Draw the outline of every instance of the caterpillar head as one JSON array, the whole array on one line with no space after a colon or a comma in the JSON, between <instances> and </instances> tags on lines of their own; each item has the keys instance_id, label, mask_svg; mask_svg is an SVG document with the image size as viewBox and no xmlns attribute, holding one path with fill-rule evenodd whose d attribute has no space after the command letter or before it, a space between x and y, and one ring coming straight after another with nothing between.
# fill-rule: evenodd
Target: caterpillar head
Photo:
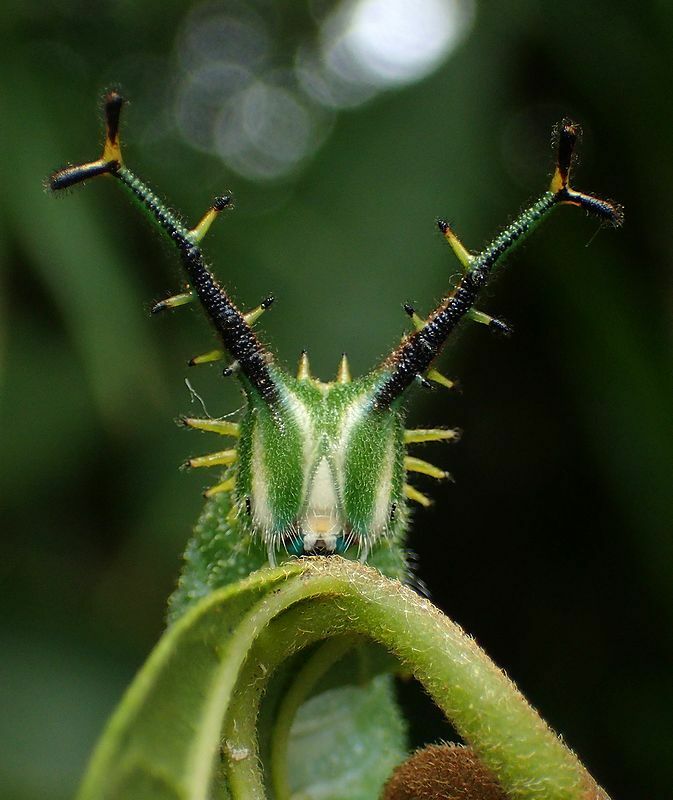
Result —
<instances>
[{"instance_id":1,"label":"caterpillar head","mask_svg":"<svg viewBox=\"0 0 673 800\"><path fill-rule=\"evenodd\" d=\"M405 444L456 438L456 431L441 429L404 431L400 406L409 389L416 381L452 384L431 366L456 326L467 318L505 334L510 330L504 323L474 308L476 300L497 263L558 205L575 205L615 226L623 221L622 207L570 187L573 151L580 129L565 119L557 130L557 164L548 188L482 251L474 255L463 246L447 223L439 222L439 228L463 268L461 279L425 320L407 305L414 328L368 376L351 382L347 362L343 359L335 383L325 384L311 378L304 356L296 379L277 366L252 329L254 322L271 303L271 297L247 314L237 308L207 266L199 244L215 217L229 205L230 197L218 197L195 228L189 228L123 163L118 124L123 101L117 92L105 96L106 142L100 159L64 168L51 175L49 186L56 191L104 174L118 180L138 201L178 249L189 284L188 290L157 304L155 310L175 308L198 298L224 346L192 360L194 364L222 358L226 350L232 357L248 403L240 424L214 420L186 420L189 426L240 438L240 447L189 460L192 466L230 466L226 479L205 494L235 491L235 507L247 511L252 532L266 541L271 562L279 546L294 552L342 552L355 545L364 559L373 543L404 528L407 498L427 506L429 499L405 482L405 472L416 471L439 479L448 473L405 453Z\"/></svg>"},{"instance_id":2,"label":"caterpillar head","mask_svg":"<svg viewBox=\"0 0 673 800\"><path fill-rule=\"evenodd\" d=\"M404 516L404 431L400 413L394 408L379 408L372 403L374 385L371 378L355 381L345 380L346 371L341 368L341 378L332 383L322 383L302 374L296 379L280 376L279 407L271 408L265 403L250 403L241 425L237 487L239 502L249 515L252 528L266 541L270 554L281 546L296 554L308 552L341 553L355 546L363 559L372 545L383 536L391 535Z\"/></svg>"}]
</instances>

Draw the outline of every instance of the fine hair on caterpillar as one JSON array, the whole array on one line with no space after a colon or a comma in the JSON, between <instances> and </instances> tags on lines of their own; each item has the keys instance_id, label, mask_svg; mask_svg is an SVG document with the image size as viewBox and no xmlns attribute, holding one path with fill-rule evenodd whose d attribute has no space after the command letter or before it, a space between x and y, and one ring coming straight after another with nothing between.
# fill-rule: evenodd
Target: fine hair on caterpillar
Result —
<instances>
[{"instance_id":1,"label":"fine hair on caterpillar","mask_svg":"<svg viewBox=\"0 0 673 800\"><path fill-rule=\"evenodd\" d=\"M413 384L453 386L433 365L451 334L465 318L487 326L496 333L510 335L508 324L474 307L480 293L503 258L559 205L577 205L603 222L618 226L624 221L621 206L574 189L570 183L572 159L580 128L566 119L556 128L557 156L555 170L547 189L477 254L466 249L448 223L440 219L437 226L461 265L460 280L425 318L405 304L412 329L372 371L352 378L347 356L343 354L333 381L323 382L312 376L307 353L301 353L297 373L291 375L271 355L254 331L254 325L273 302L271 294L249 312L240 311L206 264L200 244L216 217L232 205L230 195L217 196L200 221L189 229L123 161L119 131L123 99L115 90L105 96L106 139L100 159L59 169L48 181L54 192L104 174L117 180L176 246L189 286L153 306L155 314L199 301L219 337L219 346L191 359L192 365L232 358L224 373L236 375L247 402L238 421L184 417L184 426L226 437L236 445L188 460L191 468L219 467L224 473L204 494L216 504L226 495L225 516L265 545L271 564L280 552L354 555L364 561L377 546L403 546L410 520L409 503L428 506L431 500L408 481L411 472L442 480L450 477L447 472L408 452L408 447L425 442L456 441L459 432L452 428L406 429L405 401Z\"/></svg>"}]
</instances>

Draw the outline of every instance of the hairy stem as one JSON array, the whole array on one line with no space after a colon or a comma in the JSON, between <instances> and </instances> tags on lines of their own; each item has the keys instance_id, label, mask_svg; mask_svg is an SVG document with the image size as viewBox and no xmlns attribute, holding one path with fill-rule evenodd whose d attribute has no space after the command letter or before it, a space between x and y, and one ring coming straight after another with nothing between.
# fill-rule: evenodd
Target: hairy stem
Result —
<instances>
[{"instance_id":1,"label":"hairy stem","mask_svg":"<svg viewBox=\"0 0 673 800\"><path fill-rule=\"evenodd\" d=\"M335 636L362 635L385 646L413 673L512 798L523 800L587 800L603 796L582 765L540 718L505 675L462 630L425 599L367 567L334 557L304 559L273 570L263 569L233 587L212 593L170 628L132 686L99 746L79 799L100 797L103 786L107 797L141 798L151 784L153 798L207 798L220 736L224 730L225 773L234 798L262 800L265 788L259 767L256 728L258 703L274 670L285 659L314 642ZM175 729L166 731L168 718Z\"/></svg>"}]
</instances>

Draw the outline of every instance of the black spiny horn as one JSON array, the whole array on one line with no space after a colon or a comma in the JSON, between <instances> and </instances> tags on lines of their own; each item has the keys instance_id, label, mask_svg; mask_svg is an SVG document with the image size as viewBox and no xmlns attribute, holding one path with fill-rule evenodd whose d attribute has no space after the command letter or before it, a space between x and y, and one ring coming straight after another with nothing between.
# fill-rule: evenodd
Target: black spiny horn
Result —
<instances>
[{"instance_id":1,"label":"black spiny horn","mask_svg":"<svg viewBox=\"0 0 673 800\"><path fill-rule=\"evenodd\" d=\"M48 186L55 191L67 188L90 178L106 174L117 178L148 213L178 249L192 289L203 306L226 348L238 364L248 386L256 391L270 404L277 402L277 387L269 366L271 358L257 338L245 317L232 302L206 265L199 244L215 217L232 204L229 196L217 197L200 222L192 229L186 228L176 214L164 205L151 189L123 164L119 138L119 121L124 99L115 91L111 91L104 98L106 126L106 139L102 156L98 160L64 168L51 175Z\"/></svg>"},{"instance_id":2,"label":"black spiny horn","mask_svg":"<svg viewBox=\"0 0 673 800\"><path fill-rule=\"evenodd\" d=\"M558 127L558 147L556 168L548 189L540 198L524 211L480 253L472 254L462 245L448 224L444 220L437 221L441 231L461 263L464 271L456 288L446 295L421 327L407 335L381 366L382 379L373 404L381 408L387 407L401 396L419 375L424 375L443 347L448 337L465 316L470 315L481 290L486 284L491 273L498 262L531 232L555 207L561 204L577 205L611 225L618 226L623 223L623 211L620 205L571 189L569 182L573 152L579 133L579 125L565 119Z\"/></svg>"}]
</instances>

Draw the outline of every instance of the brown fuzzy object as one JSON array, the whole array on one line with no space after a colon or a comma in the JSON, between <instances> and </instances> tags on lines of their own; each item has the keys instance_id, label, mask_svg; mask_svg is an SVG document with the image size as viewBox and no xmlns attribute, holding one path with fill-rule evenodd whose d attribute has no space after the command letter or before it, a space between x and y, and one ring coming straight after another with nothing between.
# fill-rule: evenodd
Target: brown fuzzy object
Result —
<instances>
[{"instance_id":1,"label":"brown fuzzy object","mask_svg":"<svg viewBox=\"0 0 673 800\"><path fill-rule=\"evenodd\" d=\"M418 751L396 769L384 788L381 800L508 800L508 797L493 775L479 760L471 748L448 744L430 745Z\"/></svg>"}]
</instances>

